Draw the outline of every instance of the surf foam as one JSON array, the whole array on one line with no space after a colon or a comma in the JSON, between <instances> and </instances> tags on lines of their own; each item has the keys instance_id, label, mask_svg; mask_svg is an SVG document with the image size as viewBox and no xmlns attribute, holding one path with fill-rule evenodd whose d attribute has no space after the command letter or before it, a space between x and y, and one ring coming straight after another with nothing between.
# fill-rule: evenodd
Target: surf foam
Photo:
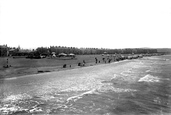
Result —
<instances>
[{"instance_id":1,"label":"surf foam","mask_svg":"<svg viewBox=\"0 0 171 115\"><path fill-rule=\"evenodd\" d=\"M17 95L12 95L8 96L1 101L6 102L16 102L20 100L26 99L30 99L32 97L26 94L19 94Z\"/></svg>"},{"instance_id":2,"label":"surf foam","mask_svg":"<svg viewBox=\"0 0 171 115\"><path fill-rule=\"evenodd\" d=\"M148 74L138 80L138 82L160 82L160 78L152 76L153 75Z\"/></svg>"}]
</instances>

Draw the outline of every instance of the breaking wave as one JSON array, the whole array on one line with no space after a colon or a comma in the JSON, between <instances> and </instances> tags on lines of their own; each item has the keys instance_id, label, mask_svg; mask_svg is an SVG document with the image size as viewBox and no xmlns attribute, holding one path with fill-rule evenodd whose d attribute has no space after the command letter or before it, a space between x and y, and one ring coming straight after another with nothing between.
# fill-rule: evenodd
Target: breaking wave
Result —
<instances>
[{"instance_id":1,"label":"breaking wave","mask_svg":"<svg viewBox=\"0 0 171 115\"><path fill-rule=\"evenodd\" d=\"M114 87L112 83L105 83L103 84L99 87L95 89L90 90L75 96L70 97L67 99L68 103L70 101L75 101L82 98L84 97L82 96L94 94L95 95L99 95L103 93L107 93L112 92L118 93L129 92L133 92L137 91L137 90L126 88L120 88Z\"/></svg>"},{"instance_id":2,"label":"breaking wave","mask_svg":"<svg viewBox=\"0 0 171 115\"><path fill-rule=\"evenodd\" d=\"M138 80L138 82L160 82L160 78L153 76L149 74L146 75Z\"/></svg>"}]
</instances>

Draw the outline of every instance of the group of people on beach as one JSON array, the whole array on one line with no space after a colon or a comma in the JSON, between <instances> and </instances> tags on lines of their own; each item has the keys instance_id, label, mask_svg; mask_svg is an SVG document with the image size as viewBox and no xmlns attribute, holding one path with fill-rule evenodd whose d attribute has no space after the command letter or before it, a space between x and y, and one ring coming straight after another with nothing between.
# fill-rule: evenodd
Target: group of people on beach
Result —
<instances>
[{"instance_id":1,"label":"group of people on beach","mask_svg":"<svg viewBox=\"0 0 171 115\"><path fill-rule=\"evenodd\" d=\"M103 63L111 63L112 59L113 58L106 57L108 58L103 57L102 60ZM101 63L101 60L96 57L95 58L95 64ZM78 66L85 66L86 63L84 59L83 62L84 63L78 63ZM114 60L115 62L115 59Z\"/></svg>"},{"instance_id":2,"label":"group of people on beach","mask_svg":"<svg viewBox=\"0 0 171 115\"><path fill-rule=\"evenodd\" d=\"M100 62L105 63L112 63L110 62L115 61L113 62L127 59L134 59L142 57L143 56L137 56L133 55L129 57L130 56L125 56L117 54L113 55L105 55L107 56L103 55L101 59L100 59L96 57L94 58L95 60L95 64L102 63ZM81 67L86 65L86 61L84 59L83 61L78 63L78 67L79 65ZM65 68L66 68L66 64L62 67ZM71 65L70 66L71 68Z\"/></svg>"},{"instance_id":3,"label":"group of people on beach","mask_svg":"<svg viewBox=\"0 0 171 115\"><path fill-rule=\"evenodd\" d=\"M108 58L103 57L102 60L102 62L107 63L111 63L112 59L113 58L106 57ZM95 56L95 61L97 65L98 61L100 64L100 60L98 60Z\"/></svg>"}]
</instances>

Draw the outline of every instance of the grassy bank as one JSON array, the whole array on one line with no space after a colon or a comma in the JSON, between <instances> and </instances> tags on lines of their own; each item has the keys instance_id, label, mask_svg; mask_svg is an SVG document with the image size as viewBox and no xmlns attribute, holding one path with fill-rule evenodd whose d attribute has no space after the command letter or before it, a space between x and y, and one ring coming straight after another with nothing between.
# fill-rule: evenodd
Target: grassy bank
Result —
<instances>
[{"instance_id":1,"label":"grassy bank","mask_svg":"<svg viewBox=\"0 0 171 115\"><path fill-rule=\"evenodd\" d=\"M7 65L7 57L1 58L0 59L0 78L14 77L23 76L21 75L35 74L45 72L57 71L62 70L75 68L79 67L78 64L79 63L83 63L83 59L86 63L85 66L95 65L95 58L97 58L100 63L105 63L101 61L104 56L107 60L107 57L106 56L96 55L79 55L75 57L77 58L72 59L68 58L51 58L35 59L17 58L8 57L8 65L11 65L11 67L7 68L2 67L6 65ZM66 68L63 68L63 65L66 64Z\"/></svg>"},{"instance_id":2,"label":"grassy bank","mask_svg":"<svg viewBox=\"0 0 171 115\"><path fill-rule=\"evenodd\" d=\"M48 72L64 70L69 69L77 68L82 67L77 65L79 62L82 66L83 65L84 62L84 66L90 66L98 64L110 63L112 62L122 60L127 58L124 57L128 57L128 59L132 59L141 58L136 56L138 55L129 55L125 54L125 55L115 57L111 55L77 55L76 58L66 57L61 57L51 58L49 57L41 59L32 59L21 57L1 57L0 60L0 79L12 77L17 77L25 75L42 73L44 72ZM9 65L8 66L8 67L5 66ZM66 65L65 67L63 66Z\"/></svg>"}]
</instances>

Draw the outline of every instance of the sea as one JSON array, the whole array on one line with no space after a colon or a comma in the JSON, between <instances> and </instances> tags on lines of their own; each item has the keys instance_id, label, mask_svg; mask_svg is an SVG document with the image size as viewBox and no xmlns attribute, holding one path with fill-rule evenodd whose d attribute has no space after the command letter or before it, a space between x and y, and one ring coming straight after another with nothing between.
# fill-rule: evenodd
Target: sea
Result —
<instances>
[{"instance_id":1,"label":"sea","mask_svg":"<svg viewBox=\"0 0 171 115\"><path fill-rule=\"evenodd\" d=\"M105 64L101 66L100 72L94 70L92 75L88 73L83 73L82 77L77 78L73 77L69 79L70 78L62 78L68 86L64 85L61 80L55 81L54 77L48 79L52 79L48 83L46 78L45 82L40 80L36 82L37 79L32 79L28 77L22 78L25 79L24 84L20 84L20 81L15 78L8 79L1 81L0 90L1 93L0 98L0 115L171 115L171 55L163 55L159 56L144 57L140 59L128 60L123 61L119 62L114 62L110 64L110 68L107 68ZM102 67L106 68L106 72L103 72ZM33 90L39 87L43 90ZM42 82L41 87L39 83ZM86 71L91 71L87 69ZM77 74L75 70L75 74ZM72 81L73 79L74 83Z\"/></svg>"}]
</instances>

